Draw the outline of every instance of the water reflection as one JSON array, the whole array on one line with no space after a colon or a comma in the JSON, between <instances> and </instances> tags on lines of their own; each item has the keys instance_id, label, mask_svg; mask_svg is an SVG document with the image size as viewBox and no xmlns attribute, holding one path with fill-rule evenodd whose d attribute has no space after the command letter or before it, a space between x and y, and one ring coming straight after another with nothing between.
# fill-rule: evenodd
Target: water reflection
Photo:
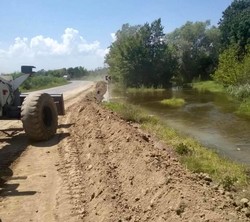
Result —
<instances>
[{"instance_id":1,"label":"water reflection","mask_svg":"<svg viewBox=\"0 0 250 222\"><path fill-rule=\"evenodd\" d=\"M190 89L183 89L181 90L167 90L162 92L127 94L126 96L128 102L139 105L147 110L150 114L158 116L164 122L182 133L186 134L195 138L205 145L211 148L215 148L219 153L240 162L250 164L250 120L236 115L233 113L237 110L238 104L234 101L229 100L224 94L205 92L200 92ZM178 108L172 108L161 104L160 101L167 98L171 98L172 97L183 98L186 102L185 106Z\"/></svg>"}]
</instances>

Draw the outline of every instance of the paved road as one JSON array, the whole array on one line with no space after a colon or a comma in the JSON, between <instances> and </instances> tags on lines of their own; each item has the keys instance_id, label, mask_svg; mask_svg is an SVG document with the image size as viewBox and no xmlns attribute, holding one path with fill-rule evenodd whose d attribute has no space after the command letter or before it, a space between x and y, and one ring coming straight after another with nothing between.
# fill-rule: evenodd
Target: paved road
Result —
<instances>
[{"instance_id":1,"label":"paved road","mask_svg":"<svg viewBox=\"0 0 250 222\"><path fill-rule=\"evenodd\" d=\"M58 94L65 93L67 94L77 89L81 90L85 90L91 87L94 83L91 81L70 81L70 83L66 85L61 86L48 89L40 90L36 92L45 92L51 94Z\"/></svg>"},{"instance_id":2,"label":"paved road","mask_svg":"<svg viewBox=\"0 0 250 222\"><path fill-rule=\"evenodd\" d=\"M48 89L40 90L36 92L45 92L51 94L63 94L64 101L65 100L66 100L74 97L83 91L87 90L89 88L94 85L94 82L90 81L70 81L70 83L66 85L61 86ZM12 127L17 125L21 128L22 128L20 120L16 120L12 119L14 120L0 120L0 130L12 128Z\"/></svg>"}]
</instances>

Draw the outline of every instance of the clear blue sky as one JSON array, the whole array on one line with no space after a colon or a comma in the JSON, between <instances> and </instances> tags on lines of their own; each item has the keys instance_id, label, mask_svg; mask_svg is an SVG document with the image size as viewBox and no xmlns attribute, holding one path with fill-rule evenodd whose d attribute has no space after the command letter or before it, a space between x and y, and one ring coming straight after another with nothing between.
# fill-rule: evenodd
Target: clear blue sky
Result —
<instances>
[{"instance_id":1,"label":"clear blue sky","mask_svg":"<svg viewBox=\"0 0 250 222\"><path fill-rule=\"evenodd\" d=\"M89 69L93 69L97 67L103 66L103 59L108 47L112 42L111 34L116 32L123 24L128 23L131 25L144 24L146 21L150 23L156 19L161 18L166 34L183 25L188 21L201 21L210 20L212 25L216 25L221 17L224 10L231 4L232 0L123 0L19 0L1 0L0 13L0 73L7 72L18 71L23 64L29 64L37 66L37 69L52 69L66 67L83 66Z\"/></svg>"}]
</instances>

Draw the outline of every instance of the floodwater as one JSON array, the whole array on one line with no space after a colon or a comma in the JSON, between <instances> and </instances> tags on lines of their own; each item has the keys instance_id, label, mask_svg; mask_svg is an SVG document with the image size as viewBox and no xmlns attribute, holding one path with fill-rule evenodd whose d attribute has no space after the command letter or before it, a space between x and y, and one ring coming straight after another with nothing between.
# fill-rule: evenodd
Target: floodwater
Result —
<instances>
[{"instance_id":1,"label":"floodwater","mask_svg":"<svg viewBox=\"0 0 250 222\"><path fill-rule=\"evenodd\" d=\"M173 89L162 92L146 93L139 93L126 95L126 100L130 103L138 105L147 110L149 113L158 117L169 126L183 134L193 137L207 147L216 150L221 155L241 163L250 164L250 119L237 116L235 113L239 104L227 98L226 95L222 94L206 92L201 92L191 89ZM177 108L172 108L160 103L162 99L172 98L173 97L185 99L186 103L183 107Z\"/></svg>"}]
</instances>

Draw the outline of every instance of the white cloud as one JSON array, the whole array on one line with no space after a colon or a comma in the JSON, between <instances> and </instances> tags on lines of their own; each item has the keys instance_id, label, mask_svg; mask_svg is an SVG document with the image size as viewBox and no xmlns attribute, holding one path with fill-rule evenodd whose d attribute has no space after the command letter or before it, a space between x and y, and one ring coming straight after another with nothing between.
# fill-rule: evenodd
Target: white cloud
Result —
<instances>
[{"instance_id":1,"label":"white cloud","mask_svg":"<svg viewBox=\"0 0 250 222\"><path fill-rule=\"evenodd\" d=\"M61 40L57 40L49 37L44 37L43 35L39 35L29 39L25 37L17 37L11 45L6 49L0 49L0 58L4 61L4 65L1 65L0 72L10 72L20 70L20 66L24 64L28 64L36 66L40 69L49 69L66 67L83 66L89 69L91 69L102 66L104 61L104 56L108 53L108 49L102 48L99 41L87 42L80 34L78 30L71 28L66 28L64 32L61 36Z\"/></svg>"},{"instance_id":2,"label":"white cloud","mask_svg":"<svg viewBox=\"0 0 250 222\"><path fill-rule=\"evenodd\" d=\"M100 42L96 41L94 41L94 42L90 44L86 43L83 39L82 43L79 44L78 47L79 52L91 52L96 51L100 49Z\"/></svg>"},{"instance_id":3,"label":"white cloud","mask_svg":"<svg viewBox=\"0 0 250 222\"><path fill-rule=\"evenodd\" d=\"M116 41L117 37L116 38L116 33L111 33L110 36L111 34L112 42Z\"/></svg>"},{"instance_id":4,"label":"white cloud","mask_svg":"<svg viewBox=\"0 0 250 222\"><path fill-rule=\"evenodd\" d=\"M3 51L6 55L10 57L15 56L31 55L30 54L31 52L29 47L28 46L28 40L27 38L23 38L17 37L17 39L16 37L13 45L10 45L9 49L6 51L3 50Z\"/></svg>"}]
</instances>

